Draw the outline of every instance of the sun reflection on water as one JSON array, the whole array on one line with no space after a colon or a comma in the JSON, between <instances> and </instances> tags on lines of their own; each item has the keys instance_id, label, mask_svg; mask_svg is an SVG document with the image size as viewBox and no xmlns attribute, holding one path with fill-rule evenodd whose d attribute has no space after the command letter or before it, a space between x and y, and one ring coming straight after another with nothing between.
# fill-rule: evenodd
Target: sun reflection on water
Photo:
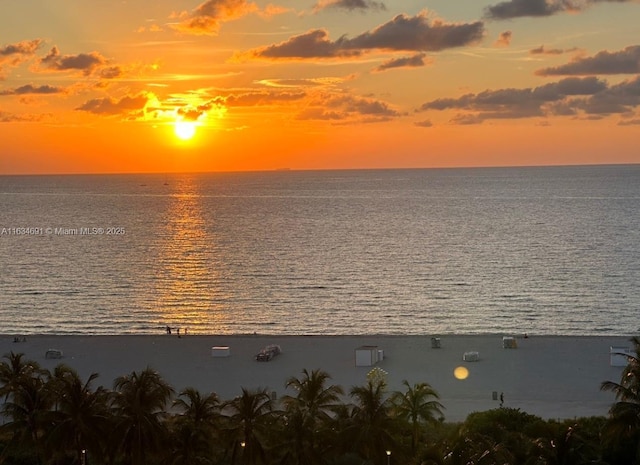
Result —
<instances>
[{"instance_id":1,"label":"sun reflection on water","mask_svg":"<svg viewBox=\"0 0 640 465\"><path fill-rule=\"evenodd\" d=\"M219 285L221 277L221 264L220 249L216 244L216 236L211 226L204 219L202 198L196 177L184 176L173 179L172 191L165 216L164 229L159 235L160 243L158 249L161 253L155 265L156 299L159 323L174 328L188 329L189 333L195 333L217 327L224 329L229 323L227 314L220 303L226 297L220 293L224 286Z\"/></svg>"}]
</instances>

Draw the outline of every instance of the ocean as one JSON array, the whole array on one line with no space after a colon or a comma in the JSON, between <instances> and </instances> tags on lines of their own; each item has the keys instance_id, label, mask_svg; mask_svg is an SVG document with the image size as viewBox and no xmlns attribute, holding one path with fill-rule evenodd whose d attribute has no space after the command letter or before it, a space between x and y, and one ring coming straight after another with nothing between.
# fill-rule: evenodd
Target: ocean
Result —
<instances>
[{"instance_id":1,"label":"ocean","mask_svg":"<svg viewBox=\"0 0 640 465\"><path fill-rule=\"evenodd\" d=\"M316 171L287 171L236 173L117 175L0 176L0 315L3 334L161 334L167 326L193 334L359 335L363 334L420 335L453 334L631 335L640 330L640 165L503 168Z\"/></svg>"}]
</instances>

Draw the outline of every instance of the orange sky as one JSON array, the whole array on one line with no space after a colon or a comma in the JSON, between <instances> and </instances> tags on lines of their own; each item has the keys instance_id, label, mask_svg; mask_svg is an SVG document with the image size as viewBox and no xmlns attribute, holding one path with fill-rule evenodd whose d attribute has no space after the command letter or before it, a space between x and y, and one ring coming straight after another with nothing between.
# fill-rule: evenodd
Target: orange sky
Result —
<instances>
[{"instance_id":1,"label":"orange sky","mask_svg":"<svg viewBox=\"0 0 640 465\"><path fill-rule=\"evenodd\" d=\"M474 166L616 163L640 163L640 46L637 42L640 2L633 0L441 0L425 1L321 0L307 4L291 1L272 3L241 0L84 2L77 0L34 0L0 4L0 174L37 173L141 172ZM175 132L176 121L190 132L183 141Z\"/></svg>"}]
</instances>

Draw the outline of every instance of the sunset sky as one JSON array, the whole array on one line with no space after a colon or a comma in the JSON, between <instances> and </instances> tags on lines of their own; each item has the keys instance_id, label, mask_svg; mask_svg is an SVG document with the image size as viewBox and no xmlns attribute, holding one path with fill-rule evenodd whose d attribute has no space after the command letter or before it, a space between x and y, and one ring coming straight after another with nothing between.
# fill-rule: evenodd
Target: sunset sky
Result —
<instances>
[{"instance_id":1,"label":"sunset sky","mask_svg":"<svg viewBox=\"0 0 640 465\"><path fill-rule=\"evenodd\" d=\"M123 0L4 0L0 4L0 174L146 172L484 166L615 163L640 163L640 0L351 0L267 1L233 0Z\"/></svg>"}]
</instances>

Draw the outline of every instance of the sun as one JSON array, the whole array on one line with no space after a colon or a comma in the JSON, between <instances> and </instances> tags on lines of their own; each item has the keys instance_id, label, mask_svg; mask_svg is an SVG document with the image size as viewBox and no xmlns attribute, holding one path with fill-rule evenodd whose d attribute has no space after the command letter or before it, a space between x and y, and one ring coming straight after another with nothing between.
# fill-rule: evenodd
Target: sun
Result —
<instances>
[{"instance_id":1,"label":"sun","mask_svg":"<svg viewBox=\"0 0 640 465\"><path fill-rule=\"evenodd\" d=\"M177 137L182 140L185 141L192 139L195 135L196 131L196 123L192 121L176 121L174 124L174 132Z\"/></svg>"}]
</instances>

